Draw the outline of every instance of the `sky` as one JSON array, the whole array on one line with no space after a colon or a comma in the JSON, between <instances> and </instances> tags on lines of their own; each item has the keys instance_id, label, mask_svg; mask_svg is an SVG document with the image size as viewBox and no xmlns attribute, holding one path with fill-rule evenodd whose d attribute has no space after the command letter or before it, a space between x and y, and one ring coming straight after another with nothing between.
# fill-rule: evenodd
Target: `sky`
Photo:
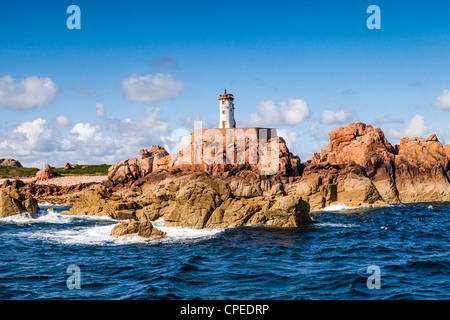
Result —
<instances>
[{"instance_id":1,"label":"sky","mask_svg":"<svg viewBox=\"0 0 450 320\"><path fill-rule=\"evenodd\" d=\"M225 89L234 95L237 127L262 126L277 128L292 152L306 161L329 142L328 133L337 127L360 121L381 128L392 145L399 143L400 137L425 137L434 132L442 143L450 143L450 2L436 1L210 1L82 1L17 1L0 0L0 158L15 158L25 166L42 168L45 163L61 167L67 162L78 164L109 164L139 155L139 150L158 143L174 153L182 144L196 120L201 120L204 127L217 127L219 120L218 96ZM73 14L66 11L71 4L80 7L80 29L68 29L67 22ZM374 13L366 10L371 4L380 7L380 29L369 29L366 22Z\"/></svg>"}]
</instances>

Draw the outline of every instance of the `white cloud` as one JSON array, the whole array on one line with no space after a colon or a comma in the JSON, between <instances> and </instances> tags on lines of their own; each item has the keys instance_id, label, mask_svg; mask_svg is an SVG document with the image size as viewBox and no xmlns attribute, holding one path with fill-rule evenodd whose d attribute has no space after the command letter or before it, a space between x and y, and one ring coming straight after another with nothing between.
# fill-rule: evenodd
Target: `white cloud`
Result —
<instances>
[{"instance_id":1,"label":"white cloud","mask_svg":"<svg viewBox=\"0 0 450 320\"><path fill-rule=\"evenodd\" d=\"M433 107L437 109L450 110L450 89L445 89L441 95L437 97L433 103Z\"/></svg>"},{"instance_id":2,"label":"white cloud","mask_svg":"<svg viewBox=\"0 0 450 320\"><path fill-rule=\"evenodd\" d=\"M342 124L350 122L353 118L353 114L342 109L341 109L337 112L336 112L328 110L323 111L323 112L321 116L321 123L324 124Z\"/></svg>"},{"instance_id":3,"label":"white cloud","mask_svg":"<svg viewBox=\"0 0 450 320\"><path fill-rule=\"evenodd\" d=\"M429 130L425 117L421 115L417 114L410 121L407 127L403 126L399 126L398 128L393 128L388 131L388 135L394 138L409 137L424 137L428 134Z\"/></svg>"},{"instance_id":4,"label":"white cloud","mask_svg":"<svg viewBox=\"0 0 450 320\"><path fill-rule=\"evenodd\" d=\"M140 118L136 120L128 119L109 119L105 116L101 122L85 123L78 123L74 124L68 135L61 137L61 133L57 129L58 122L48 122L41 118L28 122L19 123L14 130L6 131L0 131L0 158L14 158L18 160L25 166L32 166L42 168L45 163L61 167L66 162L82 164L96 164L107 163L111 164L132 157L139 157L139 149L148 148L155 143L166 147L175 143L165 140L163 135L169 132L169 124L162 119L161 110L148 108L146 113Z\"/></svg>"},{"instance_id":5,"label":"white cloud","mask_svg":"<svg viewBox=\"0 0 450 320\"><path fill-rule=\"evenodd\" d=\"M160 108L153 108L149 107L143 117L142 117L136 121L126 118L127 119L110 119L105 116L105 121L107 128L119 134L121 138L125 140L127 145L132 146L142 146L140 147L150 146L156 143L161 143L161 134L169 132L169 123L162 118L162 112Z\"/></svg>"},{"instance_id":6,"label":"white cloud","mask_svg":"<svg viewBox=\"0 0 450 320\"><path fill-rule=\"evenodd\" d=\"M104 105L100 103L96 103L96 109L97 107L96 116L99 118L104 118L105 116L105 110Z\"/></svg>"},{"instance_id":7,"label":"white cloud","mask_svg":"<svg viewBox=\"0 0 450 320\"><path fill-rule=\"evenodd\" d=\"M298 134L297 132L286 129L277 129L277 132L278 136L284 138L285 141L288 148L292 153L296 154L295 150L299 147L298 138Z\"/></svg>"},{"instance_id":8,"label":"white cloud","mask_svg":"<svg viewBox=\"0 0 450 320\"><path fill-rule=\"evenodd\" d=\"M260 126L288 125L292 126L301 123L309 117L310 111L306 102L300 99L290 98L288 102L282 101L281 100L279 109L271 100L263 100L256 106L255 111L252 112L248 121L251 125Z\"/></svg>"},{"instance_id":9,"label":"white cloud","mask_svg":"<svg viewBox=\"0 0 450 320\"><path fill-rule=\"evenodd\" d=\"M100 124L96 123L76 123L72 129L70 135L60 141L60 149L59 147L60 154L59 158L61 159L64 153L65 162L79 162L85 160L92 162L95 161L105 162L105 159L109 156L110 158L122 149L122 144L116 139L112 137L104 135Z\"/></svg>"},{"instance_id":10,"label":"white cloud","mask_svg":"<svg viewBox=\"0 0 450 320\"><path fill-rule=\"evenodd\" d=\"M123 79L121 83L121 88L125 97L131 101L143 103L151 103L157 101L174 98L178 97L185 89L185 86L182 80L173 78L171 75L159 73L155 75L138 76L140 75L132 74L128 79Z\"/></svg>"},{"instance_id":11,"label":"white cloud","mask_svg":"<svg viewBox=\"0 0 450 320\"><path fill-rule=\"evenodd\" d=\"M51 153L55 151L57 147L57 144L54 139L60 134L52 125L45 120L40 118L38 118L33 121L19 123L14 130L0 132L0 154L0 158L14 158L19 160L23 164L25 163L35 155L43 156L45 154Z\"/></svg>"},{"instance_id":12,"label":"white cloud","mask_svg":"<svg viewBox=\"0 0 450 320\"><path fill-rule=\"evenodd\" d=\"M66 116L64 115L60 115L55 118L55 120L58 126L65 128L66 127L70 127L72 124L72 120Z\"/></svg>"},{"instance_id":13,"label":"white cloud","mask_svg":"<svg viewBox=\"0 0 450 320\"><path fill-rule=\"evenodd\" d=\"M22 140L23 145L22 148L24 148L35 151L50 151L55 148L52 140L59 134L47 123L45 119L38 118L31 122L26 122L20 123L17 127L13 132L20 135L21 134L26 138Z\"/></svg>"},{"instance_id":14,"label":"white cloud","mask_svg":"<svg viewBox=\"0 0 450 320\"><path fill-rule=\"evenodd\" d=\"M35 76L29 77L17 83L10 75L6 75L0 78L0 106L7 107L13 109L25 109L37 107L49 102L53 101L56 95L60 90L50 78L42 78Z\"/></svg>"},{"instance_id":15,"label":"white cloud","mask_svg":"<svg viewBox=\"0 0 450 320\"><path fill-rule=\"evenodd\" d=\"M97 141L101 140L101 128L99 124L83 123L78 123L72 128L71 133L77 140L85 142L93 141Z\"/></svg>"},{"instance_id":16,"label":"white cloud","mask_svg":"<svg viewBox=\"0 0 450 320\"><path fill-rule=\"evenodd\" d=\"M310 132L312 133L314 140L318 142L319 143L319 147L322 148L326 146L329 142L329 136L322 130L317 126L319 126L319 122L316 122L312 124L310 128Z\"/></svg>"}]
</instances>

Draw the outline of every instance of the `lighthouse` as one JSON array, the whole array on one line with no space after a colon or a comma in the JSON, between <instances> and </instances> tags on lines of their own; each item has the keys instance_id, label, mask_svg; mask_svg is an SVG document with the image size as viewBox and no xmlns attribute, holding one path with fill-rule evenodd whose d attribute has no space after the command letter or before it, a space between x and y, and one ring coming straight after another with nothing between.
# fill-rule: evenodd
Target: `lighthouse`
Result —
<instances>
[{"instance_id":1,"label":"lighthouse","mask_svg":"<svg viewBox=\"0 0 450 320\"><path fill-rule=\"evenodd\" d=\"M226 88L224 92L224 93L219 95L220 117L220 121L219 128L236 128L236 124L234 116L234 102L233 104L234 99L233 95L227 93Z\"/></svg>"}]
</instances>

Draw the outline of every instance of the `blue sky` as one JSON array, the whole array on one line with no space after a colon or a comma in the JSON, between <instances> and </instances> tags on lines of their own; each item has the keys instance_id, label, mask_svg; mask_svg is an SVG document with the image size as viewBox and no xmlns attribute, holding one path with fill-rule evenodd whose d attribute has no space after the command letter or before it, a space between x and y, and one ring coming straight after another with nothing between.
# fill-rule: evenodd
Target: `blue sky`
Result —
<instances>
[{"instance_id":1,"label":"blue sky","mask_svg":"<svg viewBox=\"0 0 450 320\"><path fill-rule=\"evenodd\" d=\"M450 143L450 3L438 1L96 1L1 1L0 6L0 158L16 158L25 165L42 167L44 163L60 166L66 163L109 163L137 156L139 149L159 144L173 150L177 141L173 133L192 129L192 121L199 118L207 125L218 125L218 94L225 88L235 96L237 126L264 125L279 128L293 151L305 161L327 143L329 131L357 120L381 127L391 143L398 143L400 136L426 136L435 131L443 143ZM81 30L68 30L66 8L73 3L81 8ZM368 6L374 4L381 8L381 30L369 30L366 25Z\"/></svg>"}]
</instances>

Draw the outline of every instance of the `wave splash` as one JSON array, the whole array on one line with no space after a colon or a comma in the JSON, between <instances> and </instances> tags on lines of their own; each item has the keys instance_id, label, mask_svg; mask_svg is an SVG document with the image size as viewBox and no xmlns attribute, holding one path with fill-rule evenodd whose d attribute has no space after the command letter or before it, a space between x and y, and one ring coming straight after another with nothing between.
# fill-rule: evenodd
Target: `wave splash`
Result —
<instances>
[{"instance_id":1,"label":"wave splash","mask_svg":"<svg viewBox=\"0 0 450 320\"><path fill-rule=\"evenodd\" d=\"M37 224L41 223L56 224L68 224L72 223L76 220L97 221L116 221L111 218L106 216L68 215L63 215L59 212L54 211L46 209L48 210L40 210L34 219L28 212L24 212L20 214L7 217L0 218L0 222L12 224Z\"/></svg>"},{"instance_id":2,"label":"wave splash","mask_svg":"<svg viewBox=\"0 0 450 320\"><path fill-rule=\"evenodd\" d=\"M355 209L354 207L350 207L344 204L341 204L340 203L336 204L330 205L322 209L321 211L339 211Z\"/></svg>"},{"instance_id":3,"label":"wave splash","mask_svg":"<svg viewBox=\"0 0 450 320\"><path fill-rule=\"evenodd\" d=\"M36 218L32 218L28 213L0 219L2 222L17 224L48 223L69 225L78 221L78 224L61 230L60 228L47 228L33 232L27 231L21 232L15 235L55 242L60 244L73 245L113 245L134 244L138 243L145 244L172 243L189 242L205 240L213 237L225 229L194 229L178 227L164 227L164 221L160 220L153 222L154 226L167 233L167 237L160 239L149 239L141 237L136 234L127 235L117 238L111 236L111 232L114 227L119 224L117 220L101 216L66 216L56 212L48 211L44 211ZM85 224L80 226L80 222Z\"/></svg>"}]
</instances>

